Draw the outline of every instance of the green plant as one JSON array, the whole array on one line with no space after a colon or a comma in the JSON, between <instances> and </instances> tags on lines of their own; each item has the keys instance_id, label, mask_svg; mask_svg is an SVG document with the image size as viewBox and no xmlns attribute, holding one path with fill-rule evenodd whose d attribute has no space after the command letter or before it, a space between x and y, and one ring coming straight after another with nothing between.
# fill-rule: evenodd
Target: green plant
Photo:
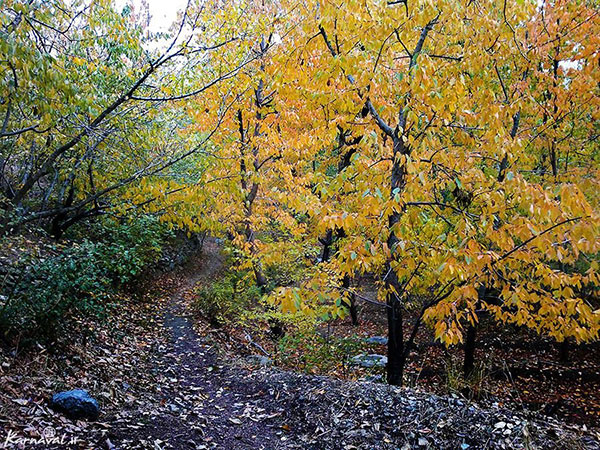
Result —
<instances>
[{"instance_id":1,"label":"green plant","mask_svg":"<svg viewBox=\"0 0 600 450\"><path fill-rule=\"evenodd\" d=\"M486 392L486 386L489 369L485 361L480 364L477 364L469 376L465 378L463 371L462 364L456 359L450 358L446 360L446 385L449 392L460 394L471 400L478 400L485 396Z\"/></svg>"},{"instance_id":2,"label":"green plant","mask_svg":"<svg viewBox=\"0 0 600 450\"><path fill-rule=\"evenodd\" d=\"M228 317L230 317L234 309L234 287L230 279L216 281L214 284L200 286L195 293L196 295L194 305L196 310L209 321L212 326L216 327L220 327L224 325Z\"/></svg>"},{"instance_id":3,"label":"green plant","mask_svg":"<svg viewBox=\"0 0 600 450\"><path fill-rule=\"evenodd\" d=\"M159 258L162 247L170 235L156 219L148 216L142 216L124 224L109 220L97 223L85 230L80 229L71 237L78 238L80 242L70 241L68 246L55 244L45 250L44 257L35 252L23 253L8 271L4 282L0 287L0 328L5 339L17 335L28 337L33 335L37 339L55 335L72 317L100 316L106 313L117 290L140 274L144 268ZM84 231L89 238L83 238Z\"/></svg>"},{"instance_id":4,"label":"green plant","mask_svg":"<svg viewBox=\"0 0 600 450\"><path fill-rule=\"evenodd\" d=\"M42 260L29 256L14 271L12 285L5 287L6 299L0 311L0 321L5 337L14 334L27 335L35 333L37 337L55 334L60 324L66 320L67 315L76 311L83 314L98 313L105 311L108 296L112 290L112 281L105 268L97 260L102 247L89 241L84 241L65 250L57 255Z\"/></svg>"},{"instance_id":5,"label":"green plant","mask_svg":"<svg viewBox=\"0 0 600 450\"><path fill-rule=\"evenodd\" d=\"M330 374L334 373L346 376L350 358L364 350L364 341L356 336L346 337L325 336L313 325L296 321L297 327L293 330L289 330L285 336L278 341L277 354L277 361L280 365L309 373Z\"/></svg>"},{"instance_id":6,"label":"green plant","mask_svg":"<svg viewBox=\"0 0 600 450\"><path fill-rule=\"evenodd\" d=\"M211 284L199 286L195 291L196 297L195 296L194 306L197 312L208 320L213 327L221 327L228 323L239 321L243 319L250 308L248 307L260 297L260 290L252 281L247 272L243 271L233 271L233 270Z\"/></svg>"},{"instance_id":7,"label":"green plant","mask_svg":"<svg viewBox=\"0 0 600 450\"><path fill-rule=\"evenodd\" d=\"M142 270L150 264L156 262L162 253L162 249L166 242L173 237L174 233L152 216L148 215L142 215L123 223L110 220L94 224L92 230L95 235L106 244L97 256L101 259L99 263L106 267L114 281L121 284L127 283L140 274Z\"/></svg>"}]
</instances>

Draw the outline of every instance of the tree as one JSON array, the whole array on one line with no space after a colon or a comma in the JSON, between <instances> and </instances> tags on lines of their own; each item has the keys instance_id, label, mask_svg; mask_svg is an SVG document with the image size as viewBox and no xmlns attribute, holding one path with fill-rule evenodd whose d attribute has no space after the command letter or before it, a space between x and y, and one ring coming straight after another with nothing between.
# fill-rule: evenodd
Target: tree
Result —
<instances>
[{"instance_id":1,"label":"tree","mask_svg":"<svg viewBox=\"0 0 600 450\"><path fill-rule=\"evenodd\" d=\"M49 221L50 231L57 237L77 221L100 214L121 203L118 199L127 186L138 183L142 178L160 173L184 159L205 149L211 129L217 127L223 110L206 112L211 116L211 126L204 130L205 138L186 142L165 131L184 127L182 110L186 100L235 75L254 56L225 50L240 38L233 25L226 26L230 17L212 14L218 3L189 3L173 30L170 40L162 51L148 51L142 36L142 28L131 22L128 12L117 13L109 1L85 2L9 2L3 6L0 48L4 70L2 79L0 179L4 228L17 227L24 222L42 220ZM203 62L205 70L193 77L186 76ZM196 32L201 24L204 30L202 34Z\"/></svg>"},{"instance_id":2,"label":"tree","mask_svg":"<svg viewBox=\"0 0 600 450\"><path fill-rule=\"evenodd\" d=\"M347 1L344 5L312 4L303 12L302 24L307 44L303 47L290 46L299 74L294 77L306 108L295 107L294 111L323 111L325 126L312 128L317 132L323 130L330 141L337 125L363 137L344 177L346 184L342 203L334 213L329 202L311 204L306 211L320 233L337 228L345 230L335 263L326 264L326 271L339 273L378 272L389 323L388 382L402 384L404 366L421 322L431 323L436 337L449 345L461 342L467 325L476 323L482 311L489 311L497 321L526 326L561 340L570 335L581 341L598 337L598 316L591 299L576 292L593 292L598 284L594 256L598 251L598 215L577 184L564 182L548 185L536 178L528 144L537 131L522 128L538 105L532 98L535 63L526 55L538 52L539 46L529 33L538 19L535 4L416 2L408 10L398 5ZM285 307L302 305L311 297L320 305L325 299L323 286L335 284L316 269L315 276L301 287L280 291L276 301ZM588 258L583 274L556 267L561 260L575 261ZM322 145L322 135L312 143L295 140L304 153L313 157ZM574 106L590 97L586 91L563 85ZM483 286L501 293L491 301L477 294ZM408 331L405 321L407 309L416 311L416 319ZM588 132L585 142L594 149L595 137ZM509 96L507 85L517 88ZM592 19L581 16L585 24Z\"/></svg>"},{"instance_id":3,"label":"tree","mask_svg":"<svg viewBox=\"0 0 600 450\"><path fill-rule=\"evenodd\" d=\"M348 294L385 307L388 320L388 382L402 384L405 366L421 324L430 324L437 340L456 346L486 313L498 322L527 327L561 341L570 338L579 341L597 339L600 327L598 261L600 226L597 193L597 38L592 31L597 12L585 2L556 2L538 7L535 2L451 2L447 0L426 0L409 3L346 0L341 3L317 2L239 5L250 13L240 26L251 31L240 52L256 55L240 75L193 102L186 136L195 136L204 124L196 111L215 110L228 94L235 99L222 115L221 127L210 135L211 154L201 163L201 181L169 187L199 201L197 222L229 236L259 285L264 287L268 270L296 263L293 280L269 279L268 300L285 313L304 313L325 319L346 315L345 298ZM357 275L374 275L378 282L378 299L364 299L347 281ZM192 218L173 212L165 217L192 222ZM474 333L468 333L471 339L466 354L474 347ZM324 235L323 249L315 245ZM321 261L314 257L322 249Z\"/></svg>"}]
</instances>

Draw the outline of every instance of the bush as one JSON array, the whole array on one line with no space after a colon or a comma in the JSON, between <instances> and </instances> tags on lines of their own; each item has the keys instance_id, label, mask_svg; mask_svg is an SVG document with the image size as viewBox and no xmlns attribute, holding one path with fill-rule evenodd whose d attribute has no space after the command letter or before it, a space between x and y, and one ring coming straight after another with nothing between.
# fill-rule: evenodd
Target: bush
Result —
<instances>
[{"instance_id":1,"label":"bush","mask_svg":"<svg viewBox=\"0 0 600 450\"><path fill-rule=\"evenodd\" d=\"M68 313L76 311L87 314L102 311L112 287L112 281L104 266L98 263L97 259L102 250L100 246L85 240L82 244L74 245L55 256L42 260L30 256L19 269L21 273L14 273L15 280L0 313L0 323L4 331L5 337L12 334L23 334L28 335L35 332L38 336L52 334Z\"/></svg>"},{"instance_id":2,"label":"bush","mask_svg":"<svg viewBox=\"0 0 600 450\"><path fill-rule=\"evenodd\" d=\"M313 326L300 326L294 330L287 333L283 338L278 341L277 356L277 363L294 370L300 370L307 373L320 374L333 374L346 376L349 368L349 359L364 350L364 341L357 337L323 337Z\"/></svg>"},{"instance_id":3,"label":"bush","mask_svg":"<svg viewBox=\"0 0 600 450\"><path fill-rule=\"evenodd\" d=\"M23 256L13 264L6 276L4 285L0 285L0 325L4 338L15 336L53 337L70 318L105 314L115 293L123 284L133 280L147 265L156 261L160 257L162 245L169 236L157 220L149 217L142 217L134 222L122 224L111 221L95 224L86 234L93 239L81 238L83 231L79 231L80 242L71 241L69 246L55 244L45 248L43 252L33 251Z\"/></svg>"},{"instance_id":4,"label":"bush","mask_svg":"<svg viewBox=\"0 0 600 450\"><path fill-rule=\"evenodd\" d=\"M215 282L209 285L202 285L196 290L195 307L198 313L207 319L213 327L222 327L232 315L235 309L235 290L233 285L229 279L224 279Z\"/></svg>"},{"instance_id":5,"label":"bush","mask_svg":"<svg viewBox=\"0 0 600 450\"><path fill-rule=\"evenodd\" d=\"M101 248L97 255L99 264L104 267L114 281L120 284L127 283L140 274L148 265L156 262L161 255L162 249L166 242L173 237L173 232L168 230L166 226L162 224L154 216L140 216L124 224L113 220L96 223L91 230L84 230L88 233L92 233Z\"/></svg>"},{"instance_id":6,"label":"bush","mask_svg":"<svg viewBox=\"0 0 600 450\"><path fill-rule=\"evenodd\" d=\"M230 272L222 278L209 285L203 285L196 289L195 293L196 295L194 305L197 312L208 320L213 327L222 327L228 323L240 320L249 307L252 301L260 298L260 292L259 288L249 281L249 278L245 272Z\"/></svg>"}]
</instances>

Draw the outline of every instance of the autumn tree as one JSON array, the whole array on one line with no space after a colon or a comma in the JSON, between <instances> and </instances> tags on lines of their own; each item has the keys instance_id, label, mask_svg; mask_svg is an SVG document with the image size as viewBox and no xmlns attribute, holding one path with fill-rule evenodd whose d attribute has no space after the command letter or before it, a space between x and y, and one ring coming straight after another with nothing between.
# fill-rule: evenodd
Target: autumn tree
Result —
<instances>
[{"instance_id":1,"label":"autumn tree","mask_svg":"<svg viewBox=\"0 0 600 450\"><path fill-rule=\"evenodd\" d=\"M30 2L8 1L2 7L0 49L3 69L2 83L0 178L4 228L11 228L30 221L44 221L56 237L77 221L101 214L123 202L118 198L132 185L144 178L162 173L184 159L205 149L208 134L217 127L224 108L206 113L212 117L203 139L184 141L176 131L184 127L182 108L186 100L235 75L254 56L237 52L234 59L226 50L240 37L233 26L228 26L212 13L217 5L209 2L189 3L180 16L165 44L153 44L142 37L142 28L132 21L126 9L119 14L108 1L84 2ZM198 33L201 23L204 33ZM205 69L198 73L200 64Z\"/></svg>"},{"instance_id":2,"label":"autumn tree","mask_svg":"<svg viewBox=\"0 0 600 450\"><path fill-rule=\"evenodd\" d=\"M323 110L323 129L330 140L338 125L363 137L344 176L344 199L333 212L327 202L309 204L307 212L320 232L342 227L346 235L332 264L301 287L280 291L275 301L290 309L294 296L323 301L324 286L333 282L323 273L378 273L388 318L388 382L400 385L404 368L420 323L431 323L436 337L449 345L461 342L467 327L477 322L485 310L497 320L528 327L561 340L569 335L581 341L598 337L598 313L588 297L576 294L597 287L596 263L598 220L594 207L574 182L547 184L535 177L535 164L526 156L533 150L530 141L537 138L531 127L523 128L535 106L534 72L546 71L526 55L538 51L530 29L538 22L539 11L533 3L449 2L416 2L411 5L351 2L312 4L305 13L303 24L307 44L289 51L296 56L300 95L313 97L304 101L307 111ZM574 106L589 99L589 92L568 83L558 82ZM583 273L575 274L558 266L561 259L575 260L584 253L590 262ZM416 318L407 330L406 311L415 309ZM589 24L594 13L590 9L579 21ZM588 54L593 47L573 45ZM483 288L498 295L480 295ZM323 147L321 138L314 145Z\"/></svg>"},{"instance_id":3,"label":"autumn tree","mask_svg":"<svg viewBox=\"0 0 600 450\"><path fill-rule=\"evenodd\" d=\"M235 6L252 13L237 21L248 32L239 51L256 56L238 76L190 104L186 136L199 136L206 123L201 111L214 111L227 95L232 101L222 114L221 127L210 135L210 156L201 160L201 182L171 187L197 201L194 220L231 238L259 286L267 269L299 262L294 280L278 281L266 291L269 301L286 313L304 313L324 320L345 315L347 295L382 306L388 312L388 382L402 384L405 366L421 324L430 324L437 339L451 346L470 338L465 353L472 353L475 326L484 314L501 323L527 327L561 341L569 337L578 341L596 339L600 325L597 301L599 233L597 190L597 33L593 33L597 12L585 2L553 2L538 6L533 2L455 2L432 0L409 3L346 0L342 2L282 2L275 5L252 2ZM366 298L347 281L361 275L376 277L379 298ZM193 219L174 210L164 218L178 222ZM322 242L320 261L315 257L319 238ZM183 211L192 203L180 197Z\"/></svg>"}]
</instances>

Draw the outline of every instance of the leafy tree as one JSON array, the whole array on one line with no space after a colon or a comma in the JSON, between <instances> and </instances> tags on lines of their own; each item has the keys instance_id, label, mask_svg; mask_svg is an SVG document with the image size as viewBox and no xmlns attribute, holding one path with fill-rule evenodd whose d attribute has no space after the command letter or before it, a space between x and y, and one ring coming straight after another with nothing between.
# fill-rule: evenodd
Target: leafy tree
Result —
<instances>
[{"instance_id":1,"label":"leafy tree","mask_svg":"<svg viewBox=\"0 0 600 450\"><path fill-rule=\"evenodd\" d=\"M372 301L386 310L388 323L388 382L401 385L406 362L421 324L430 324L436 338L450 346L465 342L465 370L471 368L477 323L485 314L500 323L524 326L560 341L597 339L600 328L598 258L600 247L598 204L598 53L597 12L595 2L474 1L416 0L412 2L344 1L215 2L189 3L163 52L154 51L129 12L117 14L109 3L10 2L2 13L2 83L0 168L5 226L44 219L56 237L78 220L108 212L125 217L141 210L191 232L208 230L228 237L240 256L240 269L251 271L262 294L284 313L300 313L322 320L344 316L356 300ZM375 276L379 297L366 299L351 282L359 276Z\"/></svg>"},{"instance_id":2,"label":"leafy tree","mask_svg":"<svg viewBox=\"0 0 600 450\"><path fill-rule=\"evenodd\" d=\"M377 273L389 323L388 382L402 384L404 367L418 329L424 321L432 325L436 337L448 345L461 343L466 329L477 322L481 314L488 311L496 320L528 327L562 341L569 336L581 341L597 338L599 326L595 292L597 288L598 216L585 176L549 182L540 176L540 156L548 147L539 145L542 129L556 145L565 143L565 159L572 138L583 141L592 156L581 160L591 168L597 151L595 125L575 124L577 115L592 119L595 109L588 89L598 89L592 81L598 65L587 63L597 57L590 31L595 12L580 2L578 11L558 2L551 6L562 14L575 14L573 20L560 23L580 23L566 53L553 59L578 60L582 66L560 80L549 74L543 50L547 48L538 19L549 10L528 2L517 3L424 1L410 5L347 1L342 4L308 3L303 10L296 9L300 29L284 38L279 73L277 138L281 152L303 156L294 169L302 174L288 194L288 205L309 218L317 237L334 229L345 230L334 259L307 270L308 279L302 285L278 290L272 300L288 311L316 308L339 296L339 280L354 273ZM333 183L322 183L329 151L339 129L361 137L350 163ZM543 78L548 86L544 99L559 105L553 117L539 121L539 83ZM406 310L415 310L416 321L407 328ZM578 273L566 266L586 259ZM572 126L557 123L557 118L566 113ZM561 112L559 97L564 96L569 110ZM328 311L342 315L339 302ZM299 191L305 196L302 206L296 201ZM593 104L578 111L576 105L587 102Z\"/></svg>"},{"instance_id":3,"label":"leafy tree","mask_svg":"<svg viewBox=\"0 0 600 450\"><path fill-rule=\"evenodd\" d=\"M52 233L58 237L69 227L82 219L99 215L122 203L120 198L128 186L138 183L142 178L163 173L185 158L205 150L210 132L218 126L221 110L205 112L211 118L202 138L185 140L179 138L177 130L185 126L183 113L186 100L235 75L254 56L237 52L231 60L220 58L219 53L240 38L234 24L226 17L213 14L219 3L190 2L173 29L163 51L148 49L161 46L143 38L142 27L133 22L127 9L122 14L115 11L110 1L81 2L43 1L24 2L8 0L2 8L0 50L3 69L1 78L0 187L2 195L4 229L30 221L46 220ZM202 63L205 70L197 70Z\"/></svg>"}]
</instances>

